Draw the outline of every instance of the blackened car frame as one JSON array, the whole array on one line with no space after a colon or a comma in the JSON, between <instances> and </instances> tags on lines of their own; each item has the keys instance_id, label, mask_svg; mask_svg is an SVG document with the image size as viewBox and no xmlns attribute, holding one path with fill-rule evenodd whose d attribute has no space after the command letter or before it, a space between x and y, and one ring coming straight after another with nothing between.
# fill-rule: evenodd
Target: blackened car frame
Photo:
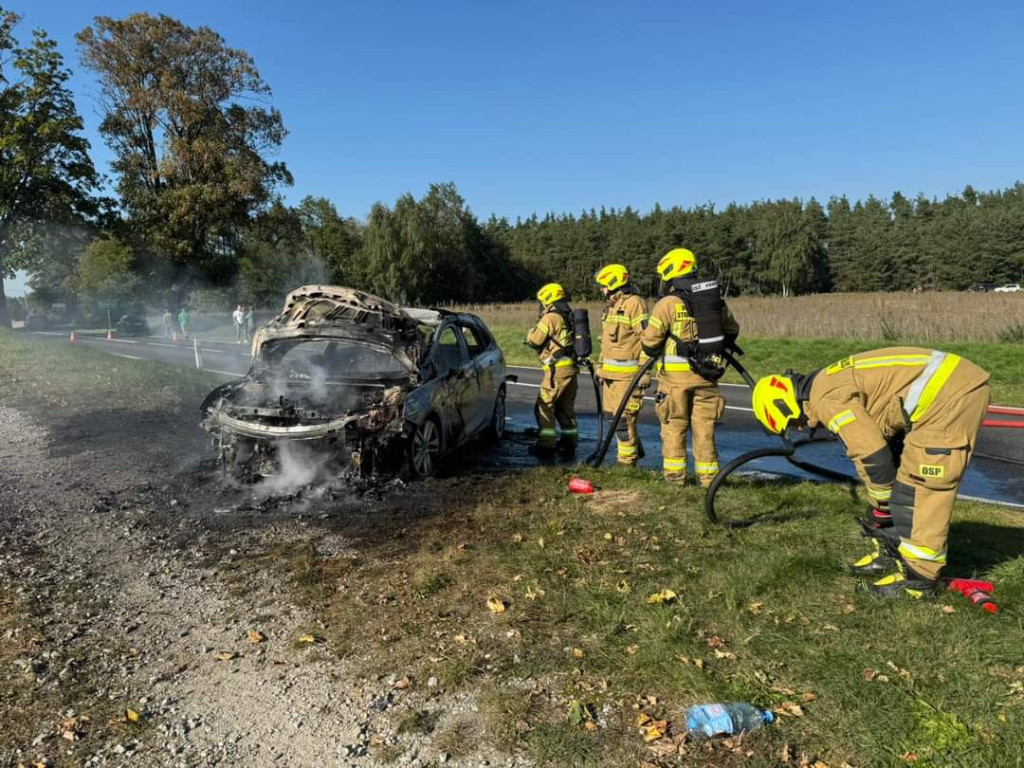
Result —
<instances>
[{"instance_id":1,"label":"blackened car frame","mask_svg":"<svg viewBox=\"0 0 1024 768\"><path fill-rule=\"evenodd\" d=\"M405 468L418 477L435 475L442 457L475 437L498 439L505 425L505 359L485 324L475 315L441 310L403 308L372 295L341 286L308 285L289 293L282 313L259 331L253 340L251 367L244 378L218 387L206 397L200 408L202 426L211 433L224 466L243 481L280 472L282 456L298 444L311 448L338 473L367 474Z\"/></svg>"}]
</instances>

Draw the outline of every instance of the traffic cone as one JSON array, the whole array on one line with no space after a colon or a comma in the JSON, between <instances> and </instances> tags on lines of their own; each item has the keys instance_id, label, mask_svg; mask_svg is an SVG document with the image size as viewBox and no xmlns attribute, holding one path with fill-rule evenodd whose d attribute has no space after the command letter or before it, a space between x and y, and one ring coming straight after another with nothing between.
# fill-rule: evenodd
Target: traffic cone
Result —
<instances>
[{"instance_id":1,"label":"traffic cone","mask_svg":"<svg viewBox=\"0 0 1024 768\"><path fill-rule=\"evenodd\" d=\"M74 331L70 331L70 343L74 344L76 341L76 335Z\"/></svg>"}]
</instances>

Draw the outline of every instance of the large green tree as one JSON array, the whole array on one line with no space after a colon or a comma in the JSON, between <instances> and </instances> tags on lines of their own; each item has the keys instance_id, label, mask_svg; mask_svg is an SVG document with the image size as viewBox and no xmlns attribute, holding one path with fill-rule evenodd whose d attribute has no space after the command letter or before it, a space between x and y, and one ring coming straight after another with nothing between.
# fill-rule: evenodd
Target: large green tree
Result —
<instances>
[{"instance_id":1,"label":"large green tree","mask_svg":"<svg viewBox=\"0 0 1024 768\"><path fill-rule=\"evenodd\" d=\"M99 76L103 117L100 130L115 156L112 166L117 178L117 191L132 229L157 256L169 260L183 277L178 282L183 288L196 274L223 283L235 273L238 241L253 216L273 201L276 187L293 182L284 164L273 159L286 134L280 112L268 104L271 93L247 51L227 46L221 35L206 27L192 28L168 16L139 13L120 19L98 16L92 26L77 34L84 64Z\"/></svg>"},{"instance_id":2,"label":"large green tree","mask_svg":"<svg viewBox=\"0 0 1024 768\"><path fill-rule=\"evenodd\" d=\"M96 212L96 201L92 196L97 184L97 175L88 154L89 144L81 135L82 122L66 83L70 75L54 42L41 30L34 31L31 44L20 46L13 33L20 17L0 7L0 327L10 325L2 282L19 269L32 268L47 251L48 232L56 227L74 226Z\"/></svg>"}]
</instances>

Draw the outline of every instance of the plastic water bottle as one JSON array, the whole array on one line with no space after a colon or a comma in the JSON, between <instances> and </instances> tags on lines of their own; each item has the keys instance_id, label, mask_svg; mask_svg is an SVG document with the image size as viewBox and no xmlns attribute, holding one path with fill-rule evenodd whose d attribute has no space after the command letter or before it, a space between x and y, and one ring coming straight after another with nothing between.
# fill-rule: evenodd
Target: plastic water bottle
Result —
<instances>
[{"instance_id":1,"label":"plastic water bottle","mask_svg":"<svg viewBox=\"0 0 1024 768\"><path fill-rule=\"evenodd\" d=\"M687 711L687 731L697 739L722 735L727 736L750 732L774 721L774 715L769 711L759 709L747 703L733 702L691 706Z\"/></svg>"}]
</instances>

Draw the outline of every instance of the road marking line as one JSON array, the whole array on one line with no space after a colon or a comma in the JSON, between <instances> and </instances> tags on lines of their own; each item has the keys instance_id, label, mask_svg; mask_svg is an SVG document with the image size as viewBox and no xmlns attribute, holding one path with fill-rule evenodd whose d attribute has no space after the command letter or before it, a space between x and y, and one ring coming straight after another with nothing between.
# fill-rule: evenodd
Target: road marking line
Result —
<instances>
[{"instance_id":1,"label":"road marking line","mask_svg":"<svg viewBox=\"0 0 1024 768\"><path fill-rule=\"evenodd\" d=\"M225 371L207 368L203 368L201 369L207 372L211 372L217 374L240 378L244 377L246 375L243 373L229 372Z\"/></svg>"},{"instance_id":2,"label":"road marking line","mask_svg":"<svg viewBox=\"0 0 1024 768\"><path fill-rule=\"evenodd\" d=\"M146 360L147 358L125 354L121 353L112 352L108 353L118 357L135 360Z\"/></svg>"}]
</instances>

